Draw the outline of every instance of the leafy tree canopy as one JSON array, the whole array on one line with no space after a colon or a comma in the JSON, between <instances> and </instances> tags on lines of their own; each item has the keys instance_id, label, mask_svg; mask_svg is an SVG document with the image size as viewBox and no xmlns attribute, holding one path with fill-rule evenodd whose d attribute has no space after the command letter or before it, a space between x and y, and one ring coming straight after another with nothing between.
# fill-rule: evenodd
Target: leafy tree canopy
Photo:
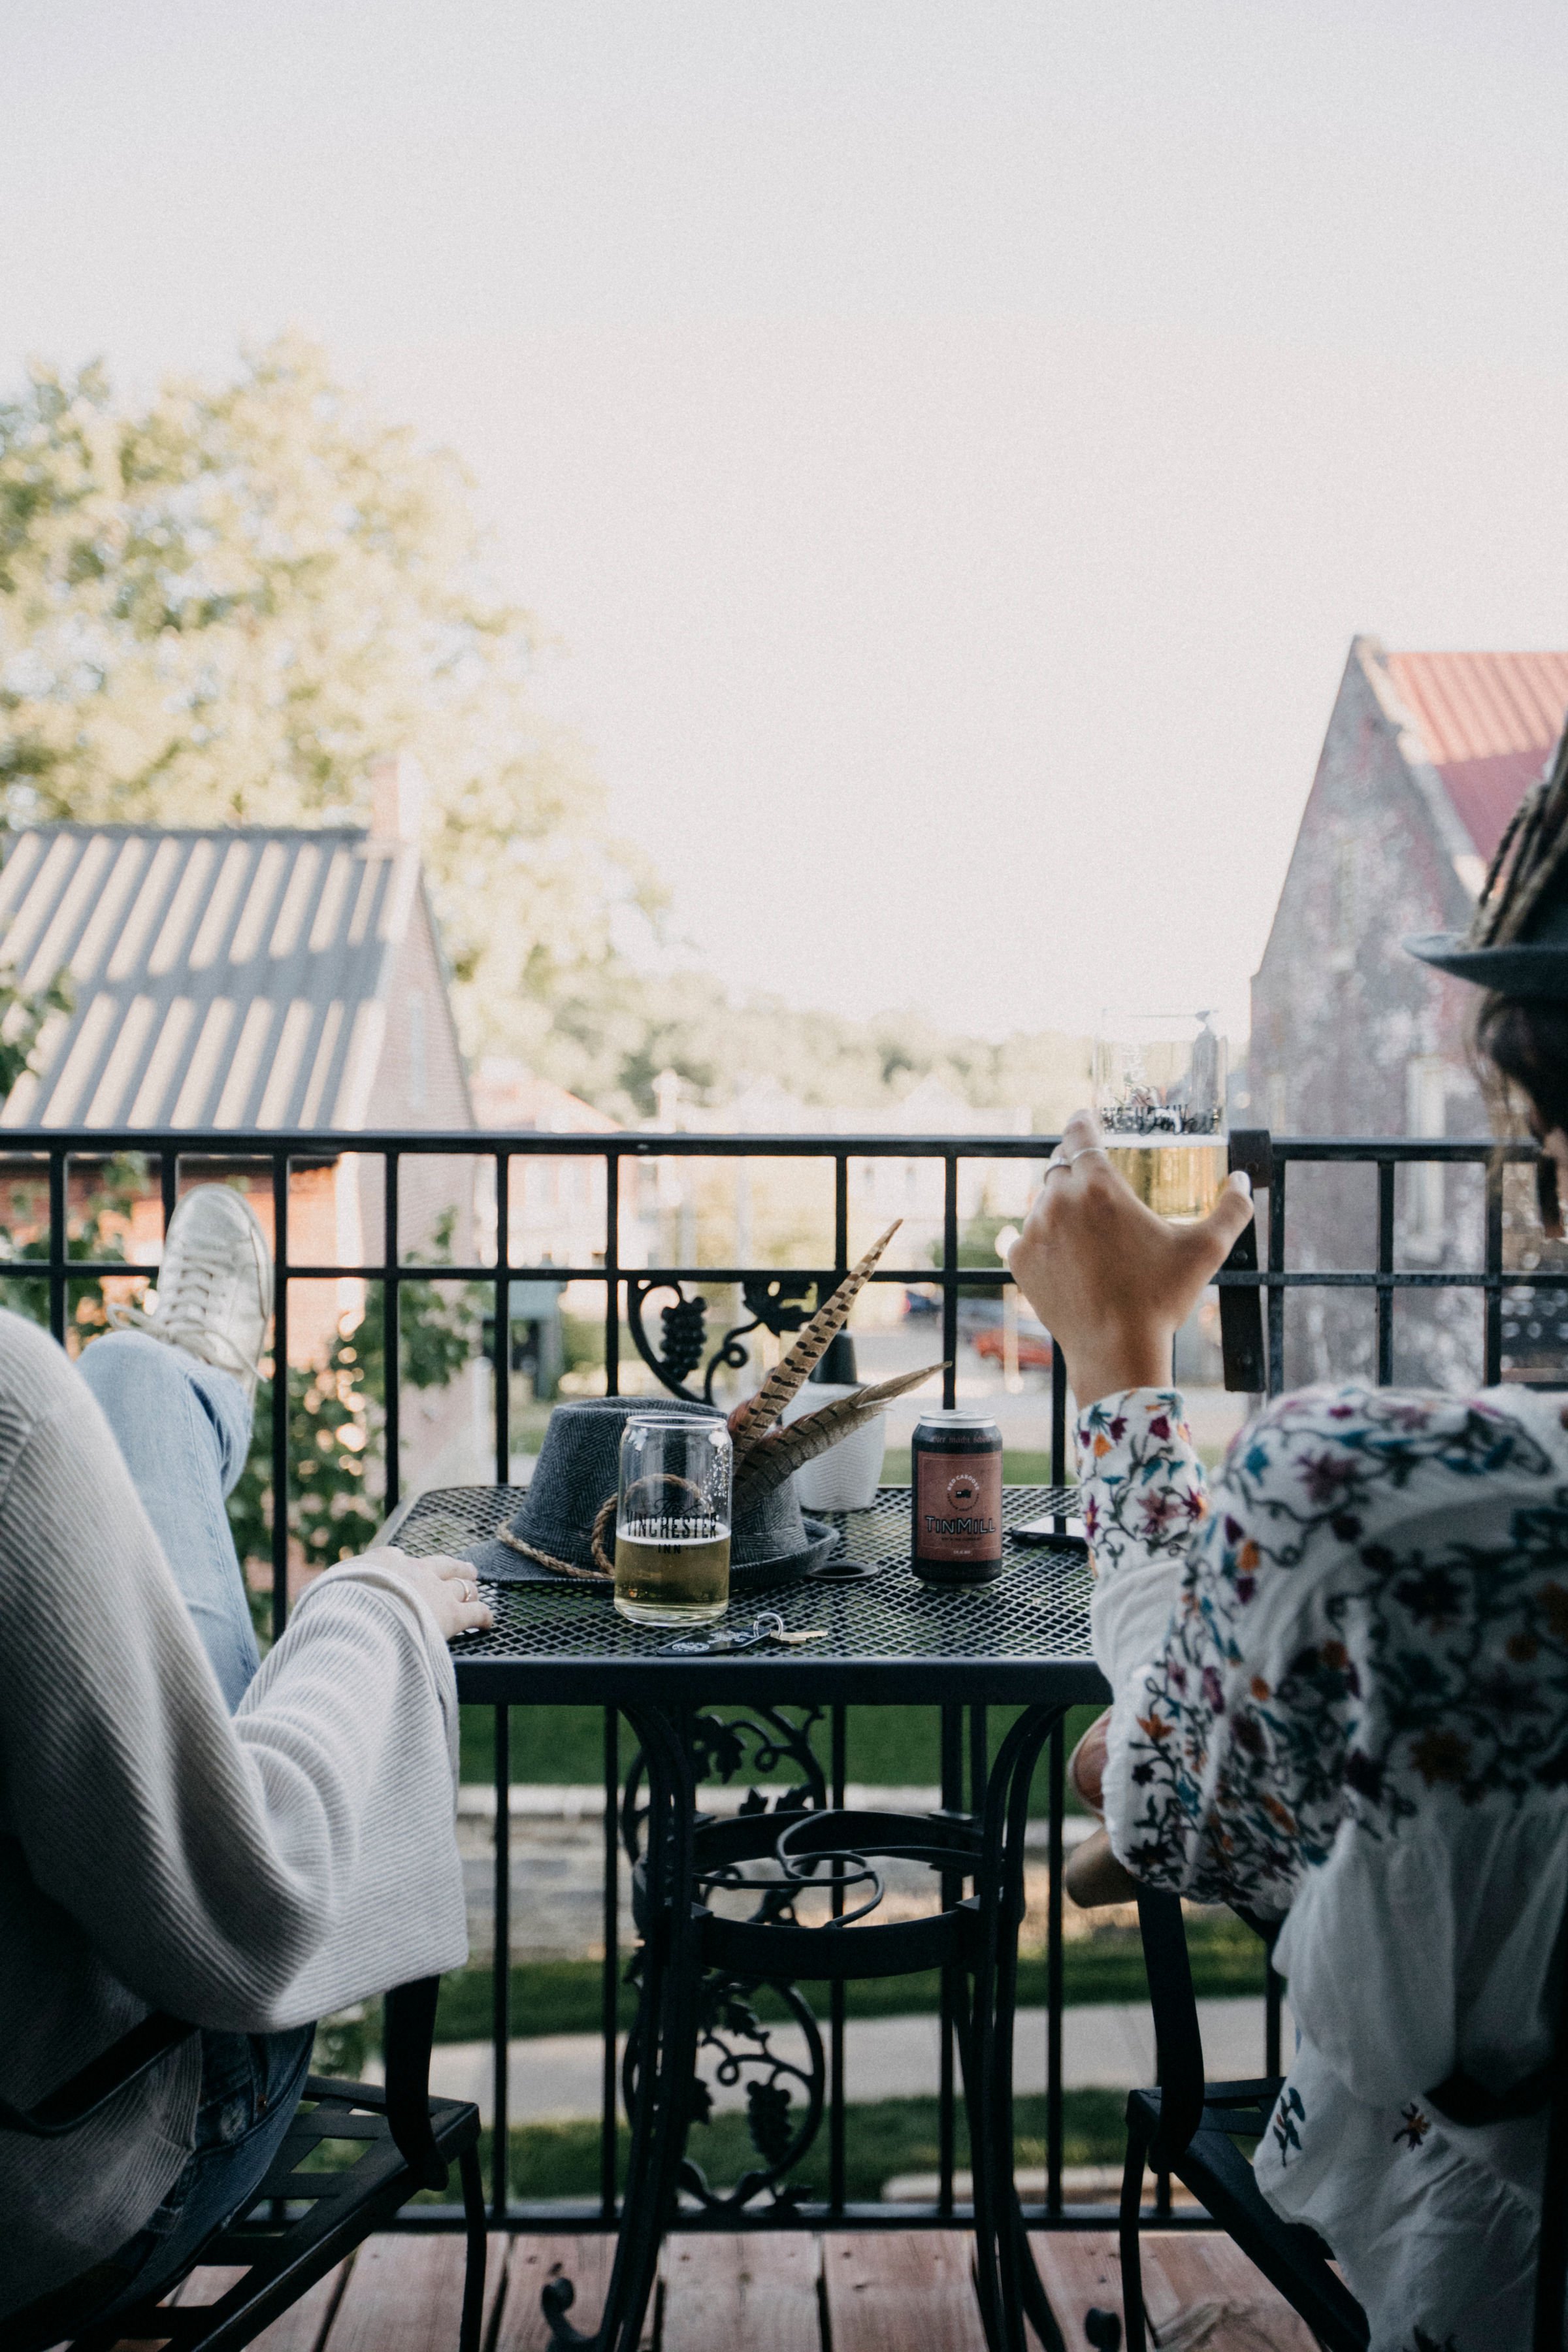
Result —
<instances>
[{"instance_id":1,"label":"leafy tree canopy","mask_svg":"<svg viewBox=\"0 0 1568 2352\"><path fill-rule=\"evenodd\" d=\"M769 1073L806 1103L874 1105L931 1073L975 1105L1031 1108L1037 1126L1054 1126L1083 1097L1082 1042L1047 1034L994 1043L946 1035L913 1014L889 1014L866 1024L763 1000L736 1003L706 974L640 974L611 945L616 908L658 908L658 888L639 855L609 835L601 788L575 740L543 721L530 695L535 625L489 585L468 483L455 457L388 424L334 381L321 352L289 335L247 355L228 383L170 382L144 401L121 398L97 365L72 375L38 364L0 412L0 818L195 824L357 823L368 816L373 767L390 753L412 752L429 780L424 848L468 1050L512 1054L624 1118L650 1113L657 1073L672 1067L706 1103L723 1104L748 1076ZM0 1095L16 1079L47 1003L11 1012L15 1069L0 1064Z\"/></svg>"},{"instance_id":2,"label":"leafy tree canopy","mask_svg":"<svg viewBox=\"0 0 1568 2352\"><path fill-rule=\"evenodd\" d=\"M542 720L530 698L533 624L489 588L467 480L455 458L386 424L333 381L321 351L291 335L247 355L231 382L212 387L171 381L146 402L118 399L103 370L32 369L17 399L0 404L0 803L9 823L57 819L185 824L343 823L367 816L372 767L389 753L412 752L430 785L424 845L468 1045L536 1055L561 992L602 987L616 904L657 896L636 855L607 835L601 791L575 741Z\"/></svg>"}]
</instances>

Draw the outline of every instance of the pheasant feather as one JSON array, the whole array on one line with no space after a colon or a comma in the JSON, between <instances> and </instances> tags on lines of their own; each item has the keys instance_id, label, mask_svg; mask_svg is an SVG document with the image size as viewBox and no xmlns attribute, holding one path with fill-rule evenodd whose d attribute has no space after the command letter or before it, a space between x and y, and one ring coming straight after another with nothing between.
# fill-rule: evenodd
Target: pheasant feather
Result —
<instances>
[{"instance_id":1,"label":"pheasant feather","mask_svg":"<svg viewBox=\"0 0 1568 2352\"><path fill-rule=\"evenodd\" d=\"M755 1499L869 1422L887 1403L944 1369L939 1363L900 1374L877 1384L862 1386L756 1441L736 1476L736 1501Z\"/></svg>"},{"instance_id":2,"label":"pheasant feather","mask_svg":"<svg viewBox=\"0 0 1568 2352\"><path fill-rule=\"evenodd\" d=\"M755 1395L736 1407L728 1417L737 1472L808 1376L847 1319L853 1304L902 1220L895 1221L816 1311Z\"/></svg>"}]
</instances>

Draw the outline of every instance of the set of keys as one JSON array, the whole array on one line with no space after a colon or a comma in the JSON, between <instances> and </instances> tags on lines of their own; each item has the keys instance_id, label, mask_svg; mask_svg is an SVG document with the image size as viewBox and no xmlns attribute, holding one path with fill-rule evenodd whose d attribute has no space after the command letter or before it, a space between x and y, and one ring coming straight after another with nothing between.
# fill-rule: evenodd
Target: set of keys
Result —
<instances>
[{"instance_id":1,"label":"set of keys","mask_svg":"<svg viewBox=\"0 0 1568 2352\"><path fill-rule=\"evenodd\" d=\"M768 1611L758 1613L750 1631L720 1630L705 1637L682 1637L662 1645L660 1654L688 1656L734 1654L769 1643L790 1647L801 1646L828 1638L828 1629L787 1630L779 1612Z\"/></svg>"}]
</instances>

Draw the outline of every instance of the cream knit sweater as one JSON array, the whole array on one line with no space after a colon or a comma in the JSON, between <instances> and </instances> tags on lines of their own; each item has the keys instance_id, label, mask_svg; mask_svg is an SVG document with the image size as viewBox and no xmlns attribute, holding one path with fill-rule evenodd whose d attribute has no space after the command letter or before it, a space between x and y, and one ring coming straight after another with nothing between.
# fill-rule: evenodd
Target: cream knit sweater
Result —
<instances>
[{"instance_id":1,"label":"cream knit sweater","mask_svg":"<svg viewBox=\"0 0 1568 2352\"><path fill-rule=\"evenodd\" d=\"M254 2032L295 2025L401 1982L462 1964L467 1953L462 1883L454 1834L457 1711L453 1668L432 1615L395 1570L344 1563L310 1589L232 1721L106 1423L65 1355L31 1323L0 1312L0 2093L24 2107L70 2076L153 2006L204 2026ZM0 2318L76 2275L127 2241L155 2208L185 2161L198 2091L199 2045L189 2042L66 2139L42 2142L0 2129Z\"/></svg>"}]
</instances>

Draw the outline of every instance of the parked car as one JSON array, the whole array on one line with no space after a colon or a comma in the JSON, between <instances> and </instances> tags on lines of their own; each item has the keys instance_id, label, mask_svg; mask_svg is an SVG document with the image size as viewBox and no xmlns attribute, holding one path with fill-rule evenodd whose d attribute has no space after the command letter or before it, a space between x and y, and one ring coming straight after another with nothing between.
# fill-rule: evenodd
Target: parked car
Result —
<instances>
[{"instance_id":1,"label":"parked car","mask_svg":"<svg viewBox=\"0 0 1568 2352\"><path fill-rule=\"evenodd\" d=\"M1021 1326L1017 1337L1017 1362L1019 1369L1049 1369L1053 1360L1053 1345L1049 1333L1037 1327ZM1000 1362L1005 1360L1005 1330L999 1326L987 1328L973 1336L972 1341L975 1353L983 1358Z\"/></svg>"}]
</instances>

